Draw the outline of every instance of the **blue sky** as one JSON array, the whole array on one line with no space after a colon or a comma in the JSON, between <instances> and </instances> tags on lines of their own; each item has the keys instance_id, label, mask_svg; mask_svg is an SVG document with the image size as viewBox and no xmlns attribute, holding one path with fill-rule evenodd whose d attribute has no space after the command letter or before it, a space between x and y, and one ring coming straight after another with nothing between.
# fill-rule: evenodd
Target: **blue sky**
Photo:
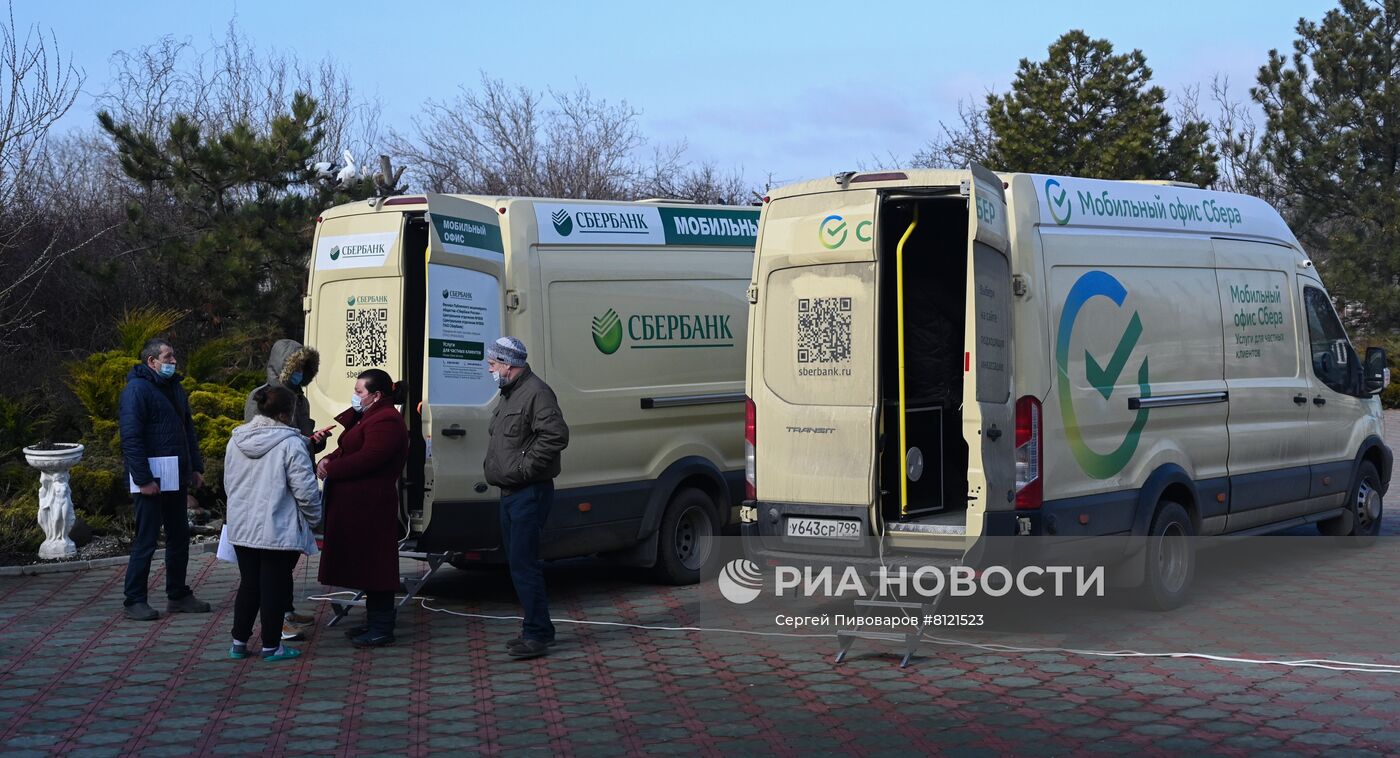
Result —
<instances>
[{"instance_id":1,"label":"blue sky","mask_svg":"<svg viewBox=\"0 0 1400 758\"><path fill-rule=\"evenodd\" d=\"M89 75L85 93L65 125L92 123L92 96L108 86L111 53L148 44L169 33L207 47L210 37L221 37L231 17L258 46L293 52L305 63L331 56L343 67L360 93L381 100L384 124L404 131L425 98L449 99L459 84L474 85L480 72L531 88L588 86L596 97L624 101L643 111L640 126L654 144L688 143L690 160L708 160L760 183L770 172L779 183L852 169L894 156L907 158L956 116L958 100L1008 88L1020 58L1042 59L1050 42L1072 27L1113 42L1117 50L1143 49L1157 82L1171 92L1224 73L1243 97L1271 47L1290 52L1298 18L1318 19L1337 3L1315 0L1123 2L712 2L700 4L652 2L337 2L58 2L15 0L16 25L41 24Z\"/></svg>"}]
</instances>

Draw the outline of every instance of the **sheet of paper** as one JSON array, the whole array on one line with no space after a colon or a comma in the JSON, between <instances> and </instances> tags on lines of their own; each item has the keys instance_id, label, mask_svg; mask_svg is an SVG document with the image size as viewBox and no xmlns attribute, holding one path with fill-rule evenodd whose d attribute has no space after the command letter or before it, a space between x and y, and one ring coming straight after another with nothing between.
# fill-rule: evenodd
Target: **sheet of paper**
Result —
<instances>
[{"instance_id":1,"label":"sheet of paper","mask_svg":"<svg viewBox=\"0 0 1400 758\"><path fill-rule=\"evenodd\" d=\"M159 483L162 492L176 491L180 490L180 471L179 458L175 456L149 457L148 462L152 475ZM138 493L140 488L129 474L129 485L131 493Z\"/></svg>"}]
</instances>

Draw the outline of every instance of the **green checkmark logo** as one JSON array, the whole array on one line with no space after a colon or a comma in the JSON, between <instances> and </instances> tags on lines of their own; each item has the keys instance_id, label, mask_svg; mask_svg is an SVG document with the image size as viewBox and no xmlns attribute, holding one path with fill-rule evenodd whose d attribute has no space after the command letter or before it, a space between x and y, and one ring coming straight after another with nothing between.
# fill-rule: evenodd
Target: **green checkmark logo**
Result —
<instances>
[{"instance_id":1,"label":"green checkmark logo","mask_svg":"<svg viewBox=\"0 0 1400 758\"><path fill-rule=\"evenodd\" d=\"M1138 409L1123 440L1111 451L1104 453L1091 449L1086 442L1073 402L1072 383L1069 376L1069 348L1075 324L1084 304L1094 297L1106 297L1121 309L1127 297L1127 290L1115 277L1103 271L1089 271L1082 275L1069 290L1060 320L1055 353L1057 393L1068 446L1076 461L1089 476L1104 480L1120 472L1133 457L1148 419L1149 408ZM1107 366L1103 366L1086 350L1085 373L1088 381L1106 400L1112 395L1143 330L1139 314L1134 312L1124 333L1119 339ZM1145 356L1137 372L1138 391L1143 399L1151 396L1148 361Z\"/></svg>"},{"instance_id":2,"label":"green checkmark logo","mask_svg":"<svg viewBox=\"0 0 1400 758\"><path fill-rule=\"evenodd\" d=\"M1095 388L1106 400L1110 397L1134 347L1135 347L1142 332L1142 327L1139 315L1135 312L1132 317L1127 329L1122 336L1107 366L1103 368L1086 349L1085 351L1086 365L1086 373L1089 384Z\"/></svg>"},{"instance_id":3,"label":"green checkmark logo","mask_svg":"<svg viewBox=\"0 0 1400 758\"><path fill-rule=\"evenodd\" d=\"M1056 179L1047 179L1044 186L1044 192L1049 212L1057 225L1065 225L1070 221L1072 214L1072 206L1067 192Z\"/></svg>"},{"instance_id":4,"label":"green checkmark logo","mask_svg":"<svg viewBox=\"0 0 1400 758\"><path fill-rule=\"evenodd\" d=\"M827 249L834 250L840 247L846 241L848 234L847 225L842 216L832 214L823 219L819 226L819 242Z\"/></svg>"}]
</instances>

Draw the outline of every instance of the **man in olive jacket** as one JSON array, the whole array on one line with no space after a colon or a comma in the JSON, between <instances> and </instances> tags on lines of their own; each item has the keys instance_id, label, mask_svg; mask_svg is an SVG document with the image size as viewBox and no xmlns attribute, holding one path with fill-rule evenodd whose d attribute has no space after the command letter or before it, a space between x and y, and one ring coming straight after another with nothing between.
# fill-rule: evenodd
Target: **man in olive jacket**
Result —
<instances>
[{"instance_id":1,"label":"man in olive jacket","mask_svg":"<svg viewBox=\"0 0 1400 758\"><path fill-rule=\"evenodd\" d=\"M517 659L533 658L546 654L556 635L549 614L545 582L539 556L540 539L554 498L554 479L561 472L560 453L568 444L569 431L554 393L549 386L529 369L525 344L513 337L502 337L487 347L485 359L502 395L489 425L489 440L483 468L487 482L501 489L500 528L514 586L523 607L522 636L507 643L508 655Z\"/></svg>"}]
</instances>

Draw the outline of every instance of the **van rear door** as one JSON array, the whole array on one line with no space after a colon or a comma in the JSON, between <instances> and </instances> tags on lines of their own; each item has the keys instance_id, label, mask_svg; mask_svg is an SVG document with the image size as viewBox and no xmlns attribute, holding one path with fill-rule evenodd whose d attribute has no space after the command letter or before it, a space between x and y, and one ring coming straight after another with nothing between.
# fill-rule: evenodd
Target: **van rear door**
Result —
<instances>
[{"instance_id":1,"label":"van rear door","mask_svg":"<svg viewBox=\"0 0 1400 758\"><path fill-rule=\"evenodd\" d=\"M373 368L383 369L396 378L402 375L405 357L402 340L404 297L403 275L400 264L405 215L397 212L369 212L326 216L318 223L310 268L306 305L305 343L321 352L321 370L305 390L317 425L331 425L335 416L347 408L359 372ZM333 450L338 441L338 432L329 439L327 451Z\"/></svg>"},{"instance_id":2,"label":"van rear door","mask_svg":"<svg viewBox=\"0 0 1400 758\"><path fill-rule=\"evenodd\" d=\"M968 375L964 381L963 410L963 436L968 448L968 535L978 535L986 512L1015 508L1017 477L1015 455L1017 440L1016 400L1012 395L1011 267L1009 260L1009 228L1003 181L987 169L973 162L970 167L968 258L969 272L964 344L969 346L964 365ZM1038 458L1039 442L1034 440L1034 455ZM1036 402L1034 412L1038 426L1039 406ZM1030 461L1031 468L1038 468L1038 461Z\"/></svg>"},{"instance_id":3,"label":"van rear door","mask_svg":"<svg viewBox=\"0 0 1400 758\"><path fill-rule=\"evenodd\" d=\"M500 336L504 301L504 245L496 209L447 195L428 195L429 206L423 315L427 322L423 340L416 349L422 365L422 432L427 442L427 488L422 509L426 526L420 549L463 548L462 544L432 545L433 534L458 535L470 530L476 546L492 548L499 544L498 524L493 511L485 517L467 510L484 507L491 498L483 474L490 406L498 391L484 363L485 345Z\"/></svg>"},{"instance_id":4,"label":"van rear door","mask_svg":"<svg viewBox=\"0 0 1400 758\"><path fill-rule=\"evenodd\" d=\"M755 270L758 299L750 333L750 394L755 405L754 484L757 499L765 504L761 518L769 522L773 507L793 515L774 525L785 538L860 536L822 533L823 526L805 517L831 517L842 520L841 529L858 528L867 535L874 483L877 378L875 224L877 193L872 189L802 195L776 199L765 209L759 258Z\"/></svg>"}]
</instances>

